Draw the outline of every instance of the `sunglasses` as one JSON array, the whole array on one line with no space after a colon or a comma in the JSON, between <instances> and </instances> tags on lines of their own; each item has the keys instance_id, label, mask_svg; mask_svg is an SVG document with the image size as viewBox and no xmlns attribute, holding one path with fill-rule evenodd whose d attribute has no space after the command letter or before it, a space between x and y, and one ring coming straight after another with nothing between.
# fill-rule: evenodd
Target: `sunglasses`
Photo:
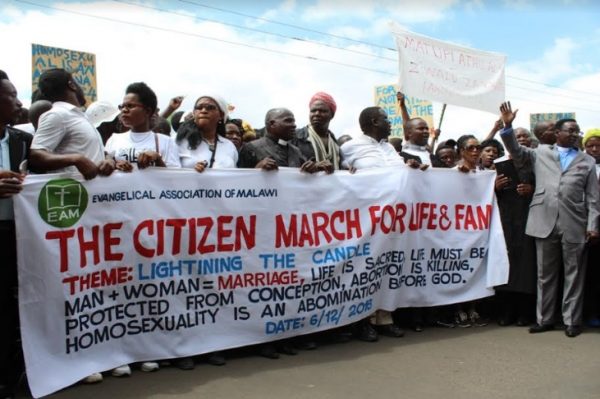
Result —
<instances>
[{"instance_id":1,"label":"sunglasses","mask_svg":"<svg viewBox=\"0 0 600 399\"><path fill-rule=\"evenodd\" d=\"M480 145L468 145L470 146L466 146L465 149L467 151L481 151L481 149L482 149Z\"/></svg>"}]
</instances>

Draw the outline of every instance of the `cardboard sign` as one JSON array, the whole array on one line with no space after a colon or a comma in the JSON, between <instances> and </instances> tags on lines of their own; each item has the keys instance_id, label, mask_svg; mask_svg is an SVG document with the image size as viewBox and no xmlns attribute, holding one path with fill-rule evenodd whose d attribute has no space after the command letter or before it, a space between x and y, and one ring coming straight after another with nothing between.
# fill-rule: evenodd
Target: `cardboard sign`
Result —
<instances>
[{"instance_id":1,"label":"cardboard sign","mask_svg":"<svg viewBox=\"0 0 600 399\"><path fill-rule=\"evenodd\" d=\"M398 104L396 94L398 91L398 86L393 84L375 86L374 93L375 105L383 108L386 113L391 124L391 136L403 137L403 121L400 108ZM406 97L405 101L410 118L418 117L424 119L430 128L434 128L433 115L433 106L431 102L413 97Z\"/></svg>"},{"instance_id":2,"label":"cardboard sign","mask_svg":"<svg viewBox=\"0 0 600 399\"><path fill-rule=\"evenodd\" d=\"M97 100L96 60L94 54L78 51L36 44L32 44L32 94L37 88L40 75L46 70L54 68L62 68L72 73L74 79L82 88L88 105Z\"/></svg>"}]
</instances>

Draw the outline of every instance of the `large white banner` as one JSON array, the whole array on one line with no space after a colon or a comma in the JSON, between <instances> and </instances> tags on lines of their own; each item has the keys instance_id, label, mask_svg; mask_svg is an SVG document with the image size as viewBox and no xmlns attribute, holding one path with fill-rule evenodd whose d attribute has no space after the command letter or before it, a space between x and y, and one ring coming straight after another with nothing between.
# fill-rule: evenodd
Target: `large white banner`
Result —
<instances>
[{"instance_id":1,"label":"large white banner","mask_svg":"<svg viewBox=\"0 0 600 399\"><path fill-rule=\"evenodd\" d=\"M399 307L428 306L461 302L493 295L491 287L507 282L508 266L502 230L494 198L494 172L463 174L455 170L416 170L397 168L359 171L355 174L309 175L292 168L271 172L255 170L210 170L200 174L190 170L154 169L83 181L76 175L27 176L23 192L15 198L17 228L22 336L28 376L33 396L41 397L69 385L94 372L137 361L175 358L280 339L339 326L363 319L377 309L393 310Z\"/></svg>"},{"instance_id":2,"label":"large white banner","mask_svg":"<svg viewBox=\"0 0 600 399\"><path fill-rule=\"evenodd\" d=\"M491 112L497 114L499 105L505 100L505 66L506 56L501 54L481 51L437 40L411 32L403 30L395 24L391 29L395 38L399 56L399 82L400 90L408 95L430 100Z\"/></svg>"}]
</instances>

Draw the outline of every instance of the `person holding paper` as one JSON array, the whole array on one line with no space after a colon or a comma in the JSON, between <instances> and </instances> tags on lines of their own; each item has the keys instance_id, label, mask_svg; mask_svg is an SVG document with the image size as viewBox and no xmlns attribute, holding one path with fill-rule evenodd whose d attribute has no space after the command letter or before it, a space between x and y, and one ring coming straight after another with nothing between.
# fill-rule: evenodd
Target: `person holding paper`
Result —
<instances>
[{"instance_id":1,"label":"person holding paper","mask_svg":"<svg viewBox=\"0 0 600 399\"><path fill-rule=\"evenodd\" d=\"M535 243L533 238L525 234L529 205L532 198L535 182L531 163L526 163L516 167L513 160L505 157L493 161L497 172L496 187L496 194L505 238L507 247L510 267L508 284L495 287L496 294L495 298L499 310L498 325L507 326L515 323L519 326L529 325L533 319L535 304L536 269L535 248ZM515 128L515 134L518 144L531 148L531 137L526 128Z\"/></svg>"},{"instance_id":2,"label":"person holding paper","mask_svg":"<svg viewBox=\"0 0 600 399\"><path fill-rule=\"evenodd\" d=\"M530 328L530 333L540 333L554 329L554 310L558 294L559 271L564 270L564 286L562 302L562 315L566 337L577 337L581 332L585 267L583 256L586 241L598 238L599 196L598 179L596 174L595 159L581 152L576 146L580 129L575 119L560 119L555 125L556 145L542 145L535 149L530 149L519 145L516 140L512 126L518 110L513 111L509 101L500 105L501 117L505 126L501 133L501 137L508 151L516 162L531 161L536 179L536 188L530 205L526 229L528 235L535 237L537 254L537 303L536 308L537 324Z\"/></svg>"}]
</instances>

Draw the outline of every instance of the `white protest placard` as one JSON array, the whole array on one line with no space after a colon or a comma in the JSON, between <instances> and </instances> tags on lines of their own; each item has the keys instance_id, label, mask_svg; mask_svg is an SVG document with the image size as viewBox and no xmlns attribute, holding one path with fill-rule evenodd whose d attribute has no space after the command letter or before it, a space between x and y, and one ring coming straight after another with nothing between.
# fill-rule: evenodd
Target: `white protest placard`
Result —
<instances>
[{"instance_id":1,"label":"white protest placard","mask_svg":"<svg viewBox=\"0 0 600 399\"><path fill-rule=\"evenodd\" d=\"M497 114L499 105L505 100L505 55L477 50L434 39L404 30L395 24L391 29L395 39L399 55L399 85L401 91L410 96L491 112Z\"/></svg>"},{"instance_id":2,"label":"white protest placard","mask_svg":"<svg viewBox=\"0 0 600 399\"><path fill-rule=\"evenodd\" d=\"M155 168L85 181L78 175L27 175L22 193L15 197L18 249L21 330L28 378L33 395L37 397L52 393L91 374L134 362L182 357L275 340L341 326L365 318L375 310L457 303L493 295L492 287L508 281L508 263L500 220L494 197L494 172L464 174L454 170L417 170L399 167L311 176L286 167L274 173L257 170L210 170L201 174L191 170Z\"/></svg>"}]
</instances>

